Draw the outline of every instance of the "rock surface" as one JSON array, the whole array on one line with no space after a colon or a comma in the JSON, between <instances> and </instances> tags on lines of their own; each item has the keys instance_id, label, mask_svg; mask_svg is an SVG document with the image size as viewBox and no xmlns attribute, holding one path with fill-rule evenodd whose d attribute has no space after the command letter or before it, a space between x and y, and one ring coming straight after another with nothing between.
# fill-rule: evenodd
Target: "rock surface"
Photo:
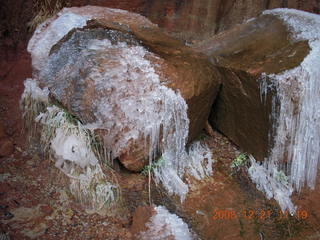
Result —
<instances>
[{"instance_id":1,"label":"rock surface","mask_svg":"<svg viewBox=\"0 0 320 240\"><path fill-rule=\"evenodd\" d=\"M126 11L87 6L89 7L64 9L61 18L67 18L71 16L77 16L78 20L77 27L82 29L73 29L73 27L63 26L61 32L56 32L55 25L61 24L56 17L48 21L46 25L39 28L29 43L29 50L32 54L34 71L34 78L39 79L42 87L49 87L52 96L85 124L90 124L100 132L107 148L113 147L113 157L119 157L124 166L133 171L140 171L148 161L147 157L153 140L144 140L143 131L148 131L149 124L156 125L151 121L159 121L152 116L159 113L158 105L165 105L167 101L174 101L167 106L172 109L178 100L171 99L176 97L167 89L172 89L181 95L188 105L189 131L189 142L198 136L204 127L220 84L220 75L216 68L212 67L203 54L199 54L163 33L160 29L143 17ZM155 98L162 100L154 106L152 105ZM51 34L55 34L59 37L47 38ZM162 125L162 134L166 131L166 126ZM125 119L137 118L134 122ZM133 111L135 106L140 114ZM87 19L91 19L85 27ZM162 117L170 119L170 115ZM180 109L182 105L175 106Z\"/></svg>"},{"instance_id":2,"label":"rock surface","mask_svg":"<svg viewBox=\"0 0 320 240\"><path fill-rule=\"evenodd\" d=\"M275 16L269 15L263 15L244 24L236 26L232 29L200 43L197 47L199 51L207 54L215 65L221 67L220 71L223 76L223 85L210 117L210 122L217 128L245 151L252 154L257 160L262 161L268 154L273 145L272 132L274 121L271 116L272 110L272 94L268 94L266 100L261 94L261 89L265 74L276 74L293 68L299 66L310 50L307 41L292 42L291 38L291 34L284 22Z\"/></svg>"}]
</instances>

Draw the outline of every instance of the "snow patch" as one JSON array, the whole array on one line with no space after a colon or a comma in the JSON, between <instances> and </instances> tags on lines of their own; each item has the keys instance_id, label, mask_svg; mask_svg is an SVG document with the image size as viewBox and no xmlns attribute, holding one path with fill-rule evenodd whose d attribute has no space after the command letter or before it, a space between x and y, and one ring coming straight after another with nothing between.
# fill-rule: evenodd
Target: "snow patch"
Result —
<instances>
[{"instance_id":1,"label":"snow patch","mask_svg":"<svg viewBox=\"0 0 320 240\"><path fill-rule=\"evenodd\" d=\"M66 134L63 128L58 128L55 133L55 137L51 140L51 148L55 154L57 159L64 161L70 161L75 163L82 168L86 168L85 167L90 165L95 166L98 162L98 161L94 154L91 150L87 143L80 136L73 134Z\"/></svg>"}]
</instances>

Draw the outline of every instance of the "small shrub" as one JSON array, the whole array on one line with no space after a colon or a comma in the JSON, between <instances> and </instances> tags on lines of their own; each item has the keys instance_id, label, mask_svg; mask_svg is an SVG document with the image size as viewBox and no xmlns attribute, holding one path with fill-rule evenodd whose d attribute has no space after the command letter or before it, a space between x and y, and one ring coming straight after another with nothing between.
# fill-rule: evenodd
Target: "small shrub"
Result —
<instances>
[{"instance_id":1,"label":"small shrub","mask_svg":"<svg viewBox=\"0 0 320 240\"><path fill-rule=\"evenodd\" d=\"M244 153L242 153L236 157L231 164L231 168L238 168L246 165L248 161L248 156Z\"/></svg>"}]
</instances>

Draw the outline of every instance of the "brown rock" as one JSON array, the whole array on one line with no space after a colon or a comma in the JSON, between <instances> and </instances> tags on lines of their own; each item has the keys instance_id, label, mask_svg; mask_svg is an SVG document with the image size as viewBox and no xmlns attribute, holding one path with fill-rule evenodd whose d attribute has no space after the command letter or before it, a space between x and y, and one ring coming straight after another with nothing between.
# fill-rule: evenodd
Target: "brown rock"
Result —
<instances>
[{"instance_id":1,"label":"brown rock","mask_svg":"<svg viewBox=\"0 0 320 240\"><path fill-rule=\"evenodd\" d=\"M0 157L6 157L11 155L14 151L14 146L12 142L8 139L7 138L4 138L0 139Z\"/></svg>"},{"instance_id":2,"label":"brown rock","mask_svg":"<svg viewBox=\"0 0 320 240\"><path fill-rule=\"evenodd\" d=\"M268 98L263 102L260 95L260 86L262 79L262 73L271 74L276 74L281 72L298 66L309 52L309 47L307 43L302 41L294 42L289 38L290 34L285 24L275 16L269 15L263 15L258 18L236 27L207 40L199 44L196 48L200 51L207 54L215 65L221 67L220 71L223 76L223 84L217 100L214 105L210 118L210 122L220 131L228 137L245 151L252 154L258 160L262 160L267 156L272 143L273 139L268 137L274 123L270 117L272 102L272 94L268 94Z\"/></svg>"},{"instance_id":3,"label":"brown rock","mask_svg":"<svg viewBox=\"0 0 320 240\"><path fill-rule=\"evenodd\" d=\"M62 62L65 57L76 53L63 52L63 44L77 44L73 39L82 36L92 39L110 39L115 42L124 40L128 44L142 46L151 53L145 56L154 67L162 83L180 94L185 100L188 106L188 116L190 120L189 131L189 142L196 138L204 127L209 115L211 107L219 88L220 82L220 75L217 69L212 66L205 55L198 53L162 32L158 27L140 15L122 11L114 11L109 9L88 6L81 8L70 8L68 11L81 15L89 14L95 17L82 29L73 30L51 48L50 55L57 54ZM41 84L50 88L53 97L84 123L91 123L97 121L95 102L113 94L114 89L102 91L95 87L92 77L92 65L84 63L83 59L79 56L72 66L78 66L79 70L75 67L63 69L64 65L54 59L48 58L51 62L47 69L50 74L40 75L39 79ZM140 133L138 140L127 139L125 148L116 154L125 167L133 171L140 171L147 162L149 141L145 144L144 136ZM113 75L112 70L116 71L121 64L111 57L122 55L121 49L113 49L109 58L104 57L100 54L90 55L91 62L95 62L95 66L99 66L99 72L105 71L103 67L107 65ZM117 141L121 141L123 133L135 127L127 125L118 131L112 128L99 131L108 149L113 148ZM111 105L116 116L113 121L124 122L125 116L116 113L120 107L121 102L124 97L120 97L119 103ZM130 67L130 73L140 74L143 69ZM103 137L111 134L115 134L111 143ZM108 116L104 115L103 123L109 121ZM38 38L47 29L42 29L42 32L38 33ZM39 69L34 68L34 77ZM136 93L128 94L138 94L142 94L137 89ZM86 55L86 63L88 58ZM152 91L147 89L144 91Z\"/></svg>"}]
</instances>

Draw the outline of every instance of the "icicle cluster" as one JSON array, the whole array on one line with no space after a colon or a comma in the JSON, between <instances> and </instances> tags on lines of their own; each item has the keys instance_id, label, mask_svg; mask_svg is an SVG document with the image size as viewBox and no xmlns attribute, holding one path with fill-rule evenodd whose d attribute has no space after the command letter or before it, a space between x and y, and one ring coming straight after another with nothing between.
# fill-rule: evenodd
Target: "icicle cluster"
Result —
<instances>
[{"instance_id":1,"label":"icicle cluster","mask_svg":"<svg viewBox=\"0 0 320 240\"><path fill-rule=\"evenodd\" d=\"M181 240L191 240L193 239L192 235L189 230L188 225L180 218L176 215L171 213L163 206L156 206L155 209L156 213L149 221L146 225L148 229L147 231L140 233L139 238L143 240L147 240L151 239L156 240L168 239Z\"/></svg>"},{"instance_id":2,"label":"icicle cluster","mask_svg":"<svg viewBox=\"0 0 320 240\"><path fill-rule=\"evenodd\" d=\"M282 171L278 171L278 166L265 162L263 164L257 163L255 159L251 156L249 156L251 165L248 171L252 181L256 184L257 189L265 193L266 197L269 199L273 198L277 201L280 206L282 211L284 212L288 210L292 216L295 213L296 209L290 198L292 194L293 189L287 178Z\"/></svg>"},{"instance_id":3,"label":"icicle cluster","mask_svg":"<svg viewBox=\"0 0 320 240\"><path fill-rule=\"evenodd\" d=\"M107 96L95 102L97 122L91 123L86 126L108 130L108 134L104 138L105 145L112 153L112 158L118 157L127 146L130 141L138 141L143 136L145 145L148 149L150 164L159 152L163 153L162 157L166 160L163 166L155 170L156 181L161 182L170 194L176 193L183 201L188 191L188 186L182 179L187 170L198 179L202 178L212 173L212 157L209 150L198 143L191 146L189 155L185 150L188 134L189 122L186 103L180 94L161 84L160 79L147 57L157 59L157 56L140 46L131 46L125 42L118 42L114 45L107 39L103 40L92 40L88 44L85 55L96 51L102 58L109 61L95 60L94 63L103 62L103 65L91 65L90 78L94 80L97 90L103 92L109 92ZM206 158L207 163L203 163Z\"/></svg>"},{"instance_id":4,"label":"icicle cluster","mask_svg":"<svg viewBox=\"0 0 320 240\"><path fill-rule=\"evenodd\" d=\"M276 89L276 94L273 98L273 103L271 116L275 123L273 131L274 135L274 146L265 164L262 167L254 163L251 169L251 175L254 181L258 184L258 188L264 191L269 197L273 196L279 203L282 209L288 208L292 213L293 207L291 202L288 198L292 192L292 185L298 192L306 184L311 188L315 187L320 155L320 111L318 104L320 101L320 70L319 66L320 60L320 16L296 10L288 9L276 9L265 11L264 14L271 14L276 16L283 20L287 25L291 33L292 41L308 41L311 50L299 67L278 74L274 74L263 77L260 88L262 101L265 98L271 88ZM289 188L285 188L278 182L274 181L273 169L276 171L285 171L289 178ZM267 172L266 177L261 177L264 176L263 172ZM266 79L271 82L266 83Z\"/></svg>"}]
</instances>

